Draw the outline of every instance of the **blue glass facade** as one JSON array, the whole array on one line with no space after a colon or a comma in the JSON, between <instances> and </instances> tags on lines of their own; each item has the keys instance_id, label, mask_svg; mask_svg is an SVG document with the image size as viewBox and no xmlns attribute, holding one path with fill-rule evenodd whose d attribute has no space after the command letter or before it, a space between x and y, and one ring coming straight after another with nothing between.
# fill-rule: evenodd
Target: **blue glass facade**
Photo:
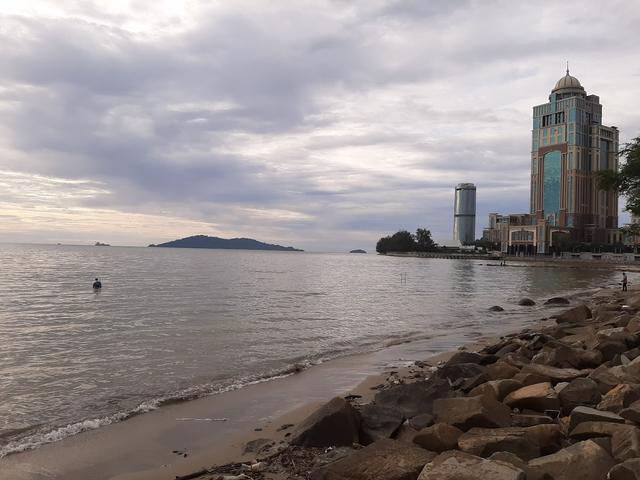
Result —
<instances>
[{"instance_id":1,"label":"blue glass facade","mask_svg":"<svg viewBox=\"0 0 640 480\"><path fill-rule=\"evenodd\" d=\"M561 151L553 151L548 153L544 156L543 163L544 179L543 183L544 187L543 192L543 204L544 214L551 225L556 225L558 220L560 205L561 173Z\"/></svg>"}]
</instances>

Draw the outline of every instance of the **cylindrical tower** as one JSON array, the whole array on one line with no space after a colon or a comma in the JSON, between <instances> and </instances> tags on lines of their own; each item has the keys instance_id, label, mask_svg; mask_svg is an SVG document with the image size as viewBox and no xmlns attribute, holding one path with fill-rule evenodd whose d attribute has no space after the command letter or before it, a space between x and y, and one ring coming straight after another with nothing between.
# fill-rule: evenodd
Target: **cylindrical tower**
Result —
<instances>
[{"instance_id":1,"label":"cylindrical tower","mask_svg":"<svg viewBox=\"0 0 640 480\"><path fill-rule=\"evenodd\" d=\"M470 183L462 183L457 185L455 189L454 212L454 226L453 233L454 239L464 245L471 244L475 241L475 227L476 205L476 188L474 184Z\"/></svg>"}]
</instances>

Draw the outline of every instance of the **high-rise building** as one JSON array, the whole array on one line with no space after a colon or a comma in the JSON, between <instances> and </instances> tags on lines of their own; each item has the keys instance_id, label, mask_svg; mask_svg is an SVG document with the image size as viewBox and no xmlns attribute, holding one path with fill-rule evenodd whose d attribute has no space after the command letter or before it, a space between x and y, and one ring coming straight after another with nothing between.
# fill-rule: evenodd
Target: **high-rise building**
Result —
<instances>
[{"instance_id":1,"label":"high-rise building","mask_svg":"<svg viewBox=\"0 0 640 480\"><path fill-rule=\"evenodd\" d=\"M476 193L476 188L474 184L470 183L462 183L457 185L455 189L454 210L454 227L453 232L454 240L459 242L463 245L472 244L475 240Z\"/></svg>"},{"instance_id":2,"label":"high-rise building","mask_svg":"<svg viewBox=\"0 0 640 480\"><path fill-rule=\"evenodd\" d=\"M610 127L602 125L602 106L597 95L588 95L577 79L569 74L568 68L566 74L557 82L549 97L549 102L533 107L533 121L531 167L531 213L538 224L568 229L573 240L588 243L612 243L612 236L617 235L618 219L618 192L607 192L598 188L597 171L618 168L618 141L619 133L616 127Z\"/></svg>"}]
</instances>

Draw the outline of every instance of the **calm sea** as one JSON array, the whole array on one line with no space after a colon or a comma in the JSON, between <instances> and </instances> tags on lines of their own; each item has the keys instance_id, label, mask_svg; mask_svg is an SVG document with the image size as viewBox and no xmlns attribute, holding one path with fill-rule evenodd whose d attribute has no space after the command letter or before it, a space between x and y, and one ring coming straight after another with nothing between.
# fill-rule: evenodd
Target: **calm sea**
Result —
<instances>
[{"instance_id":1,"label":"calm sea","mask_svg":"<svg viewBox=\"0 0 640 480\"><path fill-rule=\"evenodd\" d=\"M616 283L619 273L600 270L488 266L484 261L406 259L373 255L67 246L0 245L0 457L122 419L133 414L155 408L164 401L216 393L289 373L295 364L308 365L346 354L378 349L402 341L426 341L430 338L467 332L495 333L549 313L544 307L517 307L517 300L524 296L541 299L561 293L575 293ZM102 279L103 290L95 294L90 285L96 275ZM507 308L505 313L488 313L487 308L497 303Z\"/></svg>"}]
</instances>

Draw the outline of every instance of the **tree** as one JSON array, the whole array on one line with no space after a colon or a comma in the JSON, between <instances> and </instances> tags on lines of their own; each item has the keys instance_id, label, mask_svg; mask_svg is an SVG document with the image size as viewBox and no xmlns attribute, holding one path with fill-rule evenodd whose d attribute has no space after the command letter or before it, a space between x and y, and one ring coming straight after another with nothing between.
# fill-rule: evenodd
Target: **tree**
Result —
<instances>
[{"instance_id":1,"label":"tree","mask_svg":"<svg viewBox=\"0 0 640 480\"><path fill-rule=\"evenodd\" d=\"M609 170L598 172L598 177L599 187L604 190L611 191L617 191L626 197L626 204L625 209L635 215L640 215L640 137L637 137L630 142L628 142L620 152L620 157L624 159L619 171Z\"/></svg>"},{"instance_id":2,"label":"tree","mask_svg":"<svg viewBox=\"0 0 640 480\"><path fill-rule=\"evenodd\" d=\"M389 252L407 252L416 251L416 244L412 234L405 230L397 232L391 236L382 237L377 243L376 250L379 253L385 254Z\"/></svg>"},{"instance_id":3,"label":"tree","mask_svg":"<svg viewBox=\"0 0 640 480\"><path fill-rule=\"evenodd\" d=\"M436 246L435 242L432 239L430 230L422 228L418 228L414 237L417 251L425 252L434 250Z\"/></svg>"}]
</instances>

